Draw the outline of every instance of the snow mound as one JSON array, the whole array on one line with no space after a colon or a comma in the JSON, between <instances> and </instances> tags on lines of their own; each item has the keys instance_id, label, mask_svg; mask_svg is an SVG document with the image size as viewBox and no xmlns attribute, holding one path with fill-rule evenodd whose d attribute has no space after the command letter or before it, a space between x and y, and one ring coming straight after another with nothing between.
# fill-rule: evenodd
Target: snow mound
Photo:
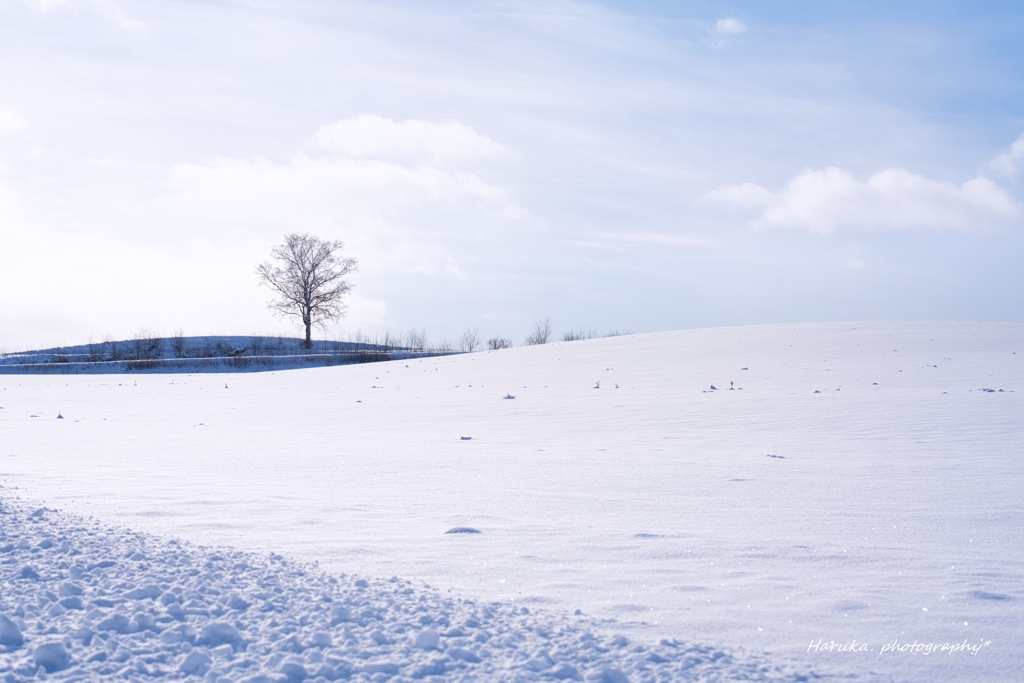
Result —
<instances>
[{"instance_id":1,"label":"snow mound","mask_svg":"<svg viewBox=\"0 0 1024 683\"><path fill-rule=\"evenodd\" d=\"M807 677L755 658L667 640L651 647L606 634L585 618L538 613L507 604L485 604L450 598L398 579L359 579L322 573L315 566L295 564L277 555L261 557L231 550L198 547L113 528L51 510L36 516L16 502L0 500L0 681L15 683L42 678L63 681L110 681L201 680L219 683L297 683L303 681L543 681L798 681Z\"/></svg>"}]
</instances>

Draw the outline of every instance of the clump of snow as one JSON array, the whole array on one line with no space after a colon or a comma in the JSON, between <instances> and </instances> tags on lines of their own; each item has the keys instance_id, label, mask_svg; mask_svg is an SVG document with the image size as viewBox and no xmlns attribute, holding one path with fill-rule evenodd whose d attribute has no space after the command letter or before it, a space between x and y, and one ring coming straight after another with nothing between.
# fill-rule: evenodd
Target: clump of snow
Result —
<instances>
[{"instance_id":1,"label":"clump of snow","mask_svg":"<svg viewBox=\"0 0 1024 683\"><path fill-rule=\"evenodd\" d=\"M601 634L594 623L533 612L510 604L485 604L448 597L395 578L372 580L325 574L311 565L294 564L278 555L263 557L231 550L197 547L107 527L59 512L30 513L15 502L0 501L0 647L0 680L15 683L43 678L68 681L145 681L183 679L238 683L411 680L482 681L586 680L608 682L702 680L807 680L780 667L710 648L665 641L653 647ZM61 539L61 543L40 543L38 539Z\"/></svg>"}]
</instances>

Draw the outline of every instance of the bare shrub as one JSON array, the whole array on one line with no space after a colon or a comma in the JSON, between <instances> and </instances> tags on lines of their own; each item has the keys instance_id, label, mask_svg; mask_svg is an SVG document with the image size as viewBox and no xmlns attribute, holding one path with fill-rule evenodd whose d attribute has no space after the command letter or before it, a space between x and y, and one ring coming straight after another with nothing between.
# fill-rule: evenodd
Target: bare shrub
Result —
<instances>
[{"instance_id":1,"label":"bare shrub","mask_svg":"<svg viewBox=\"0 0 1024 683\"><path fill-rule=\"evenodd\" d=\"M632 331L622 330L616 328L603 335L605 337L613 337L631 335L634 333Z\"/></svg>"},{"instance_id":2,"label":"bare shrub","mask_svg":"<svg viewBox=\"0 0 1024 683\"><path fill-rule=\"evenodd\" d=\"M562 338L561 336L562 341L575 341L580 340L593 339L599 336L593 328L588 329L580 328L577 330L573 330L563 333Z\"/></svg>"},{"instance_id":3,"label":"bare shrub","mask_svg":"<svg viewBox=\"0 0 1024 683\"><path fill-rule=\"evenodd\" d=\"M548 343L551 337L552 332L551 327L550 320L546 318L543 320L539 320L535 322L533 330L526 338L524 342L528 345L539 345Z\"/></svg>"},{"instance_id":4,"label":"bare shrub","mask_svg":"<svg viewBox=\"0 0 1024 683\"><path fill-rule=\"evenodd\" d=\"M511 340L507 338L497 336L487 340L488 350L497 350L501 349L510 348L514 345Z\"/></svg>"}]
</instances>

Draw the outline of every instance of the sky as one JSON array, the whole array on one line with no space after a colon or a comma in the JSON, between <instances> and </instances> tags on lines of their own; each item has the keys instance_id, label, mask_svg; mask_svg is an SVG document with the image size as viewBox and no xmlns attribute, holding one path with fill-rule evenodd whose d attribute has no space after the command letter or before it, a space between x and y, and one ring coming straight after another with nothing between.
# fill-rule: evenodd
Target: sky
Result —
<instances>
[{"instance_id":1,"label":"sky","mask_svg":"<svg viewBox=\"0 0 1024 683\"><path fill-rule=\"evenodd\" d=\"M417 2L0 0L0 349L12 350L132 336L145 330L163 334L299 334L295 324L274 317L253 271L287 232L305 232L345 242L344 254L360 261L346 319L319 332L329 338L424 327L433 342L472 329L522 342L535 320L549 317L556 334L580 328L639 332L728 325L835 320L1024 320L1024 8L1015 3L665 2Z\"/></svg>"}]
</instances>

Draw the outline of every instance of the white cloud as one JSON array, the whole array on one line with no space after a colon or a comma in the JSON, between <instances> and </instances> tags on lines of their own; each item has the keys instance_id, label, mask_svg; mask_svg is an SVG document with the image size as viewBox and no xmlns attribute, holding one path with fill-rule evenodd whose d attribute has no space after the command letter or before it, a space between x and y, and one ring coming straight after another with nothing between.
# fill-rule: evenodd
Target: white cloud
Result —
<instances>
[{"instance_id":1,"label":"white cloud","mask_svg":"<svg viewBox=\"0 0 1024 683\"><path fill-rule=\"evenodd\" d=\"M21 132L25 127L26 123L24 118L16 112L10 110L0 109L0 131L5 132Z\"/></svg>"},{"instance_id":2,"label":"white cloud","mask_svg":"<svg viewBox=\"0 0 1024 683\"><path fill-rule=\"evenodd\" d=\"M987 178L976 177L960 185L939 181L897 169L883 170L862 181L846 170L831 167L824 169L808 169L801 172L776 194L751 183L718 189L706 196L705 200L760 210L760 215L751 223L756 227L794 228L823 233L844 229L905 229L970 230L1009 224L1019 220L1023 209L1004 189Z\"/></svg>"},{"instance_id":3,"label":"white cloud","mask_svg":"<svg viewBox=\"0 0 1024 683\"><path fill-rule=\"evenodd\" d=\"M464 159L491 155L503 151L502 146L468 127L455 121L442 124L419 120L410 120L400 123L379 116L366 114L352 119L343 119L333 124L321 127L316 133L315 140L320 147L349 157L366 158L428 158L438 160Z\"/></svg>"},{"instance_id":4,"label":"white cloud","mask_svg":"<svg viewBox=\"0 0 1024 683\"><path fill-rule=\"evenodd\" d=\"M1012 178L1016 176L1016 173L1021 160L1024 156L1024 134L1022 134L1006 151L995 158L990 164L993 169L1002 174Z\"/></svg>"},{"instance_id":5,"label":"white cloud","mask_svg":"<svg viewBox=\"0 0 1024 683\"><path fill-rule=\"evenodd\" d=\"M728 35L738 35L744 33L747 29L746 25L738 19L731 17L726 18L717 19L716 26L716 30L719 34Z\"/></svg>"},{"instance_id":6,"label":"white cloud","mask_svg":"<svg viewBox=\"0 0 1024 683\"><path fill-rule=\"evenodd\" d=\"M375 272L462 273L450 252L443 246L454 235L476 234L529 216L501 188L481 180L477 175L420 159L412 163L334 155L314 155L298 152L282 163L264 159L217 158L200 163L178 163L170 170L171 189L142 207L134 223L151 225L155 233L196 239L215 234L223 242L242 239L270 243L286 231L300 230L343 239ZM416 130L447 129L423 122ZM459 134L472 130L459 126Z\"/></svg>"},{"instance_id":7,"label":"white cloud","mask_svg":"<svg viewBox=\"0 0 1024 683\"><path fill-rule=\"evenodd\" d=\"M249 232L257 225L290 226L310 225L325 226L363 222L406 207L426 204L455 205L474 204L496 214L516 217L520 212L502 189L484 182L473 174L423 165L407 166L383 161L342 157L316 157L297 152L287 163L275 163L266 159L215 159L205 163L180 163L172 168L171 177L176 191L156 201L170 213L189 212L218 223L222 229L234 224Z\"/></svg>"}]
</instances>

